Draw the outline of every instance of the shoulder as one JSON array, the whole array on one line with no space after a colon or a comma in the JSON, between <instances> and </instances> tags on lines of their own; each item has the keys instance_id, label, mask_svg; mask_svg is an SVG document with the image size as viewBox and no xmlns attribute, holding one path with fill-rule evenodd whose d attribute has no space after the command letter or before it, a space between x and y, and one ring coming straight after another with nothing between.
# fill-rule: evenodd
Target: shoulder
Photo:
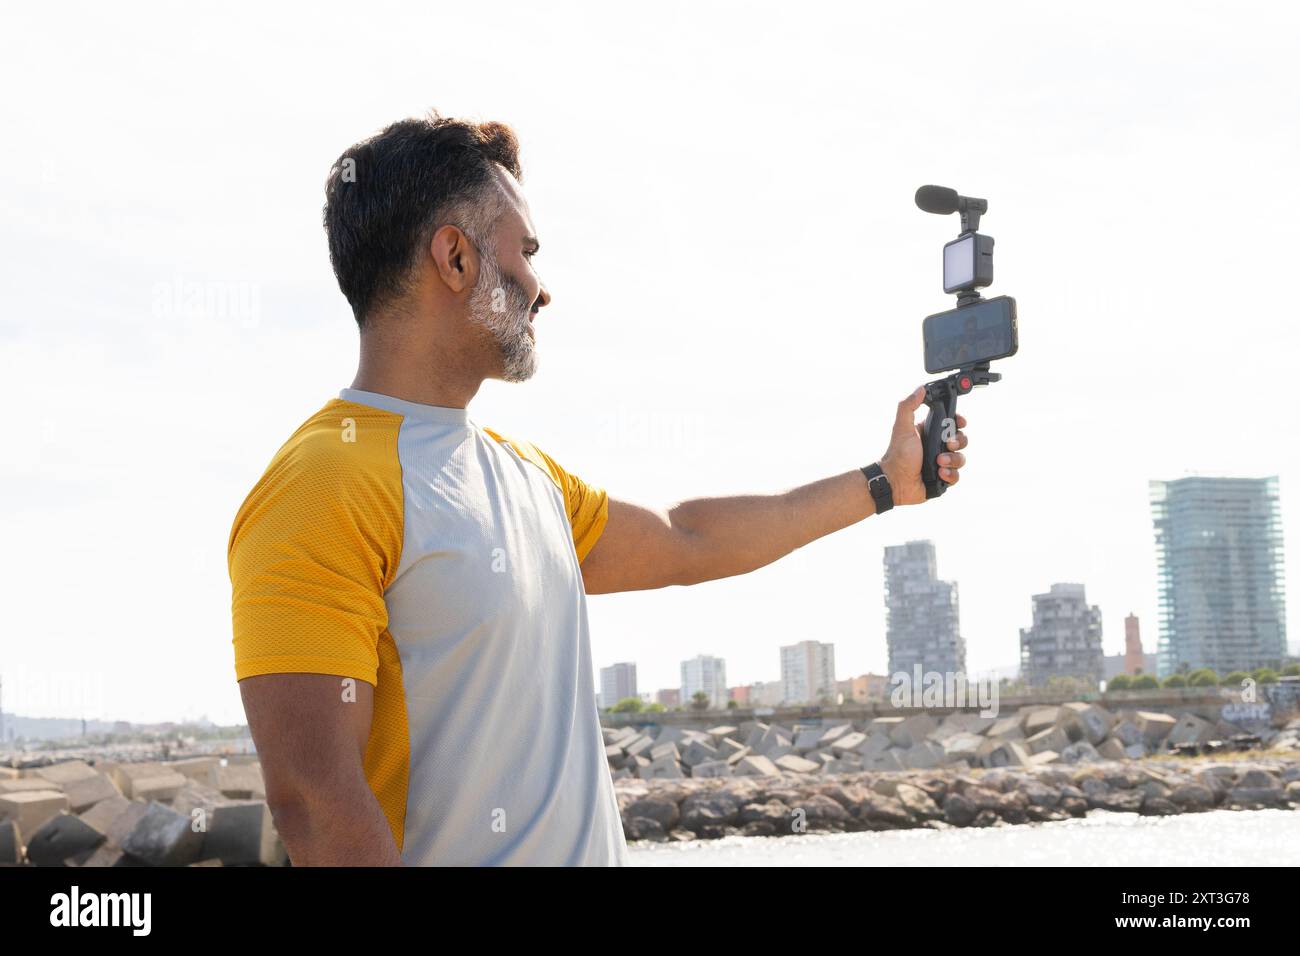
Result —
<instances>
[{"instance_id":1,"label":"shoulder","mask_svg":"<svg viewBox=\"0 0 1300 956\"><path fill-rule=\"evenodd\" d=\"M337 533L339 525L368 525L390 530L401 525L402 492L401 467L398 455L398 438L403 416L387 411L334 398L303 423L280 448L240 508L231 531L230 546L233 551L242 535L257 524L273 524L280 530L317 528L323 534Z\"/></svg>"},{"instance_id":2,"label":"shoulder","mask_svg":"<svg viewBox=\"0 0 1300 956\"><path fill-rule=\"evenodd\" d=\"M393 412L334 399L303 423L279 449L265 472L263 480L271 478L281 482L303 483L344 490L349 487L400 478L397 444L403 417Z\"/></svg>"},{"instance_id":3,"label":"shoulder","mask_svg":"<svg viewBox=\"0 0 1300 956\"><path fill-rule=\"evenodd\" d=\"M513 449L523 460L531 462L548 475L561 493L572 529L579 562L584 559L603 532L608 519L608 495L602 487L587 482L566 470L550 456L530 442L508 437L494 430L483 427L483 431L494 440Z\"/></svg>"},{"instance_id":4,"label":"shoulder","mask_svg":"<svg viewBox=\"0 0 1300 956\"><path fill-rule=\"evenodd\" d=\"M548 475L561 491L565 492L569 476L555 461L530 442L520 439L506 436L496 430L481 426L483 432L498 443L512 449L521 458L535 465Z\"/></svg>"},{"instance_id":5,"label":"shoulder","mask_svg":"<svg viewBox=\"0 0 1300 956\"><path fill-rule=\"evenodd\" d=\"M339 476L367 477L397 466L397 440L404 416L386 410L336 399L331 401L301 425L281 448L272 464L282 464L301 472L321 471L338 472Z\"/></svg>"}]
</instances>

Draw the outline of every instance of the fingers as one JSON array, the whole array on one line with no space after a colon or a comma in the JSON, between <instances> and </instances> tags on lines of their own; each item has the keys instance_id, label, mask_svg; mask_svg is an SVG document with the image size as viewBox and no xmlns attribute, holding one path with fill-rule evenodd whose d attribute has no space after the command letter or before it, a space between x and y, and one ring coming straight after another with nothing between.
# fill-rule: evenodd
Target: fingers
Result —
<instances>
[{"instance_id":1,"label":"fingers","mask_svg":"<svg viewBox=\"0 0 1300 956\"><path fill-rule=\"evenodd\" d=\"M925 391L924 386L919 386L911 394L899 402L896 419L893 430L895 435L913 433L916 427L915 414L924 401Z\"/></svg>"},{"instance_id":2,"label":"fingers","mask_svg":"<svg viewBox=\"0 0 1300 956\"><path fill-rule=\"evenodd\" d=\"M966 459L964 455L959 452L949 452L938 455L936 460L939 467L938 472L940 479L951 485L957 483L960 478L959 469L965 465Z\"/></svg>"},{"instance_id":3,"label":"fingers","mask_svg":"<svg viewBox=\"0 0 1300 956\"><path fill-rule=\"evenodd\" d=\"M938 455L936 461L939 466L938 473L941 480L950 485L955 484L960 480L960 470L966 463L966 456L960 451L968 446L968 438L962 428L967 427L967 420L963 415L957 414L955 420L958 430L952 439L946 442L947 451Z\"/></svg>"}]
</instances>

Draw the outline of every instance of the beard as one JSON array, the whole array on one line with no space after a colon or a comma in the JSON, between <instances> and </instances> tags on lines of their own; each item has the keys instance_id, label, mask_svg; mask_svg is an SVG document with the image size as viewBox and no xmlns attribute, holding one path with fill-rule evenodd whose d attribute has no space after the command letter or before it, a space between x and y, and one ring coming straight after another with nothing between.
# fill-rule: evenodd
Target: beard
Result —
<instances>
[{"instance_id":1,"label":"beard","mask_svg":"<svg viewBox=\"0 0 1300 956\"><path fill-rule=\"evenodd\" d=\"M520 283L503 273L494 259L482 255L479 279L469 297L469 314L471 321L487 330L498 347L503 367L502 379L508 382L521 382L530 378L536 371L537 357L534 337L529 319L533 303Z\"/></svg>"}]
</instances>

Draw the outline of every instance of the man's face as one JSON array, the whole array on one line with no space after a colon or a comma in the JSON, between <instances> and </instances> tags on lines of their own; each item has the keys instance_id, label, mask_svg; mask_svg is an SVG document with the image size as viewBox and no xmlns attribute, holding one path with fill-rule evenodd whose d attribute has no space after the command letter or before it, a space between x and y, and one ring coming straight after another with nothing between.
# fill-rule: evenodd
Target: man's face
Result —
<instances>
[{"instance_id":1,"label":"man's face","mask_svg":"<svg viewBox=\"0 0 1300 956\"><path fill-rule=\"evenodd\" d=\"M539 245L527 206L514 178L503 170L497 169L498 181L504 195L505 210L496 223L489 241L490 249L480 249L480 272L468 302L470 319L489 332L500 353L500 377L506 381L521 382L534 375L537 360L533 322L541 307L549 303L550 297L531 263Z\"/></svg>"}]
</instances>

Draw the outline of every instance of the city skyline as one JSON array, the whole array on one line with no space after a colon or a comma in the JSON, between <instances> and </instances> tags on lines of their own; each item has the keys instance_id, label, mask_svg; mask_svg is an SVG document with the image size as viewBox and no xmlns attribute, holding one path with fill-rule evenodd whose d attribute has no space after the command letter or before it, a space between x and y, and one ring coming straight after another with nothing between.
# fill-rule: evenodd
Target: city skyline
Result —
<instances>
[{"instance_id":1,"label":"city skyline","mask_svg":"<svg viewBox=\"0 0 1300 956\"><path fill-rule=\"evenodd\" d=\"M779 646L779 678L771 681L754 681L729 687L725 684L725 658L702 654L680 663L681 682L678 688L664 688L652 693L656 698L677 691L681 706L689 705L690 695L686 688L718 687L714 700L726 700L735 689L765 688L771 705L786 702L814 702L817 696L793 697L789 694L792 680L787 673L787 653L792 661L808 647L825 648L819 653L830 660L829 680L834 685L843 685L856 679L885 677L898 672L910 673L914 664L922 663L923 669L947 669L931 667L920 658L908 657L908 667L888 667L885 676L868 671L855 678L839 679L834 669L834 643L805 639L794 644ZM886 600L888 613L888 582L892 574L899 592L910 590L909 601L913 603L919 593L926 608L936 600L942 605L942 616L950 617L959 652L962 652L956 582L938 579L936 549L929 539L882 546L886 569ZM1226 482L1231 486L1260 486L1268 503L1266 535L1270 557L1276 557L1278 582L1282 581L1281 571L1285 558L1277 528L1281 508L1276 476L1258 479L1226 477L1191 476L1169 482L1150 481L1154 524L1159 541L1162 522L1168 524L1167 516L1157 503L1165 501L1169 488L1192 487L1203 497L1207 483ZM636 661L625 661L597 667L598 704L603 710L630 696L648 702L652 692L638 692ZM1088 665L1104 680L1112 676L1108 671L1120 672L1111 662L1117 658L1124 659L1124 671L1131 674L1134 641L1138 639L1138 617L1130 612L1124 619L1125 646L1120 654L1104 654L1102 640L1101 614L1096 605L1087 606L1087 627L1097 630L1094 660ZM1041 599L1082 601L1086 584L1054 581L1047 592L1032 595L1036 625ZM1025 644L1035 627L1019 628L1020 651L1015 676L1032 686L1043 676L1024 664L1030 657ZM1005 667L970 673L972 677L994 674L1006 678ZM20 714L16 716L71 719L71 714ZM1278 665L1298 655L1283 641L1283 653ZM909 606L903 609L910 617L907 626L916 627L916 607ZM1222 674L1236 668L1204 664ZM1048 670L1047 676L1077 676L1057 670ZM883 630L885 644L889 646L889 617ZM1161 621L1161 647L1165 640L1166 621ZM1184 672L1197 667L1190 661L1180 667ZM1156 676L1163 678L1173 672L1161 668ZM807 676L801 671L794 681L807 681ZM1159 654L1145 653L1143 659L1159 658ZM1163 566L1158 559L1157 574L1163 577ZM108 715L95 715L96 722ZM1243 668L1252 671L1257 664ZM922 618L920 626L929 626ZM76 719L86 720L84 713ZM0 717L6 712L0 706Z\"/></svg>"},{"instance_id":2,"label":"city skyline","mask_svg":"<svg viewBox=\"0 0 1300 956\"><path fill-rule=\"evenodd\" d=\"M957 582L939 580L937 569L937 551L930 540L915 540L899 544L883 546L887 582L893 575L900 594L905 590L911 591L904 612L908 617L907 627L928 626L923 617L935 600L942 606L942 616L950 618L959 651L964 653L960 636L960 618L957 599ZM832 684L842 685L858 678L839 679L833 668L835 642L805 639L792 645L779 645L780 666L777 680L751 682L728 687L725 682L725 658L702 654L680 662L681 682L677 688L663 688L653 693L658 698L669 692L677 692L682 706L689 705L690 695L686 687L717 686L719 696L713 699L725 701L730 690L762 688L767 699L761 702L770 705L796 700L788 695L791 681L787 676L787 655L811 646L824 648L830 662L829 678ZM1280 537L1273 532L1281 508L1276 476L1258 479L1244 479L1229 477L1192 476L1170 482L1151 481L1154 522L1158 539L1163 514L1154 502L1163 501L1168 487L1189 481L1203 495L1206 482L1226 482L1240 486L1253 483L1262 487L1269 504L1268 543L1271 555L1276 555L1279 581L1284 560ZM598 705L604 710L626 697L638 697L647 702L652 692L637 692L637 662L624 661L597 667ZM1138 617L1130 612L1124 619L1125 645L1119 654L1106 654L1102 640L1101 613L1095 604L1087 608L1087 627L1097 629L1095 659L1089 664L1102 680L1109 678L1108 670L1120 671L1110 662L1116 658L1125 658L1124 672L1133 673L1131 658L1133 641L1137 639ZM1040 599L1082 600L1085 585L1071 582L1053 582L1047 592L1031 595L1037 623ZM1033 686L1042 674L1031 676L1034 668L1026 669L1025 663L1029 658L1025 641L1035 628L1019 628L1020 648L1014 676ZM948 670L924 664L924 658L911 656L906 667L888 667L884 676L868 671L858 676L873 678L884 677L897 672L909 673L917 662L928 670ZM990 670L969 672L972 677L1010 677L1004 666ZM17 716L71 719L72 715L64 713L22 714ZM1300 656L1284 643L1282 659ZM922 599L922 618L917 620L915 601L918 596ZM889 645L888 615L883 632L884 642ZM1050 670L1047 676L1077 676ZM1189 661L1182 666L1183 671L1195 669L1195 665ZM1161 668L1155 675L1162 678L1172 673ZM1204 663L1221 674L1229 671ZM1161 638L1163 642L1165 623L1161 621ZM1160 655L1145 653L1144 660ZM97 720L112 716L95 714ZM1157 574L1164 574L1158 561ZM887 616L889 585L886 589ZM815 697L806 697L804 702L812 702ZM1259 664L1243 668L1253 670ZM83 713L78 719L87 719Z\"/></svg>"},{"instance_id":3,"label":"city skyline","mask_svg":"<svg viewBox=\"0 0 1300 956\"><path fill-rule=\"evenodd\" d=\"M1197 539L1213 533L1206 528L1252 531L1245 544L1234 538L1228 558L1220 552L1208 578L1204 560L1196 564L1190 586L1204 588L1208 581L1229 594L1260 591L1260 579L1279 593L1266 589L1274 615L1263 623L1285 622L1282 571L1285 559L1279 531L1280 507L1276 477L1253 479L1197 477L1170 482L1152 481L1153 529L1158 546L1157 575L1168 588L1177 553L1170 548L1172 513L1191 512ZM1140 618L1130 611L1124 619L1122 654L1105 654L1101 609L1087 602L1085 583L1053 582L1047 591L1032 595L1032 625L1019 629L1019 661L1015 676L1029 686L1044 687L1052 678L1065 677L1099 685L1118 673L1150 673L1148 663L1162 654L1147 654L1140 640ZM911 673L913 668L966 673L956 582L939 580L936 548L929 539L883 546L888 615L885 638L890 658L888 673ZM823 685L842 686L834 667L835 643L808 639L780 647L780 680L737 685L730 692L779 686L782 702L812 702L823 697ZM1284 666L1292 654L1282 639L1280 655L1257 650L1278 636L1274 630L1265 635L1233 633L1234 647L1244 642L1256 647L1253 657L1217 660L1188 657L1176 667L1183 673L1206 666L1221 676L1233 670ZM1240 506L1242 489L1264 503L1234 521L1223 518L1224 496L1237 492ZM1196 496L1191 508L1166 503L1171 496L1177 500L1179 487ZM686 677L688 662L682 662L682 700L687 703ZM1160 647L1166 645L1168 622L1162 617ZM1175 670L1158 667L1156 677L1168 677Z\"/></svg>"}]
</instances>

